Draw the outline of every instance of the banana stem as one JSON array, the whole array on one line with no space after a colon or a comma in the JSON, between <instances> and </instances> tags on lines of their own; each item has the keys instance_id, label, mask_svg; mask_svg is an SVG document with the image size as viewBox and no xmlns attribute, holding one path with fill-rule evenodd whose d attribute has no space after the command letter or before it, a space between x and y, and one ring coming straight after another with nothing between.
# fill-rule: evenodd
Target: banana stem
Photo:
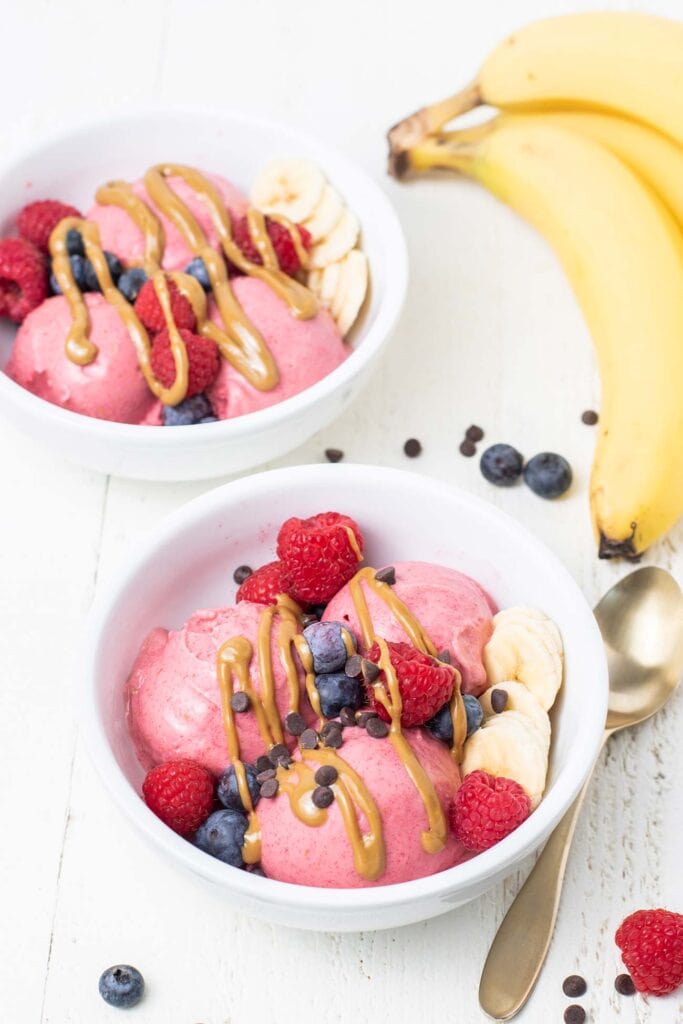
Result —
<instances>
[{"instance_id":1,"label":"banana stem","mask_svg":"<svg viewBox=\"0 0 683 1024\"><path fill-rule=\"evenodd\" d=\"M451 97L432 105L424 107L396 124L388 131L389 153L389 173L398 178L402 177L408 168L405 154L425 139L425 137L439 131L452 119L471 110L482 103L479 87L476 81Z\"/></svg>"},{"instance_id":2,"label":"banana stem","mask_svg":"<svg viewBox=\"0 0 683 1024\"><path fill-rule=\"evenodd\" d=\"M490 134L492 121L488 123L459 131L426 136L401 153L401 168L399 177L405 177L409 172L422 173L434 170L449 170L467 174L471 172L472 165L480 152L480 144Z\"/></svg>"}]
</instances>

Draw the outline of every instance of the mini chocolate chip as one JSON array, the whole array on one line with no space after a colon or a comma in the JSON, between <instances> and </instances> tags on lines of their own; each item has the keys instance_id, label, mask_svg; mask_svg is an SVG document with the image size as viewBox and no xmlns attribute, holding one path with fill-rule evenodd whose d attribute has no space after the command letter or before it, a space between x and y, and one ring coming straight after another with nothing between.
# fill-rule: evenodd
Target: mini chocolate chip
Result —
<instances>
[{"instance_id":1,"label":"mini chocolate chip","mask_svg":"<svg viewBox=\"0 0 683 1024\"><path fill-rule=\"evenodd\" d=\"M587 984L584 978L578 975L571 975L566 977L562 985L563 993L570 998L577 998L583 996L587 990Z\"/></svg>"},{"instance_id":2,"label":"mini chocolate chip","mask_svg":"<svg viewBox=\"0 0 683 1024\"><path fill-rule=\"evenodd\" d=\"M439 661L450 665L452 661L450 652L446 649L445 649L438 652L436 656Z\"/></svg>"},{"instance_id":3,"label":"mini chocolate chip","mask_svg":"<svg viewBox=\"0 0 683 1024\"><path fill-rule=\"evenodd\" d=\"M272 767L259 773L256 777L256 779L259 784L262 784L276 777L276 770Z\"/></svg>"},{"instance_id":4,"label":"mini chocolate chip","mask_svg":"<svg viewBox=\"0 0 683 1024\"><path fill-rule=\"evenodd\" d=\"M389 733L389 728L388 724L378 717L368 719L366 726L367 733L373 738L385 738Z\"/></svg>"},{"instance_id":5,"label":"mini chocolate chip","mask_svg":"<svg viewBox=\"0 0 683 1024\"><path fill-rule=\"evenodd\" d=\"M303 628L305 628L310 625L319 621L316 615L307 613L302 616L301 620Z\"/></svg>"},{"instance_id":6,"label":"mini chocolate chip","mask_svg":"<svg viewBox=\"0 0 683 1024\"><path fill-rule=\"evenodd\" d=\"M373 662L367 659L362 659L362 674L366 683L371 684L377 679L380 673L380 668Z\"/></svg>"},{"instance_id":7,"label":"mini chocolate chip","mask_svg":"<svg viewBox=\"0 0 683 1024\"><path fill-rule=\"evenodd\" d=\"M273 746L269 751L268 755L272 765L277 766L280 759L284 757L289 758L289 751L285 744L279 743Z\"/></svg>"},{"instance_id":8,"label":"mini chocolate chip","mask_svg":"<svg viewBox=\"0 0 683 1024\"><path fill-rule=\"evenodd\" d=\"M593 410L587 410L583 412L581 418L582 422L586 425L590 425L592 426L598 424L599 417L597 413Z\"/></svg>"},{"instance_id":9,"label":"mini chocolate chip","mask_svg":"<svg viewBox=\"0 0 683 1024\"><path fill-rule=\"evenodd\" d=\"M422 451L422 446L419 440L411 438L404 443L404 452L408 457L413 458L419 456Z\"/></svg>"},{"instance_id":10,"label":"mini chocolate chip","mask_svg":"<svg viewBox=\"0 0 683 1024\"><path fill-rule=\"evenodd\" d=\"M306 750L313 750L317 748L318 744L318 734L314 729L308 728L301 734L300 741L301 747Z\"/></svg>"},{"instance_id":11,"label":"mini chocolate chip","mask_svg":"<svg viewBox=\"0 0 683 1024\"><path fill-rule=\"evenodd\" d=\"M362 671L362 656L355 654L347 659L344 670L346 675L352 678L356 678L360 676Z\"/></svg>"},{"instance_id":12,"label":"mini chocolate chip","mask_svg":"<svg viewBox=\"0 0 683 1024\"><path fill-rule=\"evenodd\" d=\"M508 702L508 692L502 689L496 688L491 691L491 705L494 712L498 714L504 711Z\"/></svg>"},{"instance_id":13,"label":"mini chocolate chip","mask_svg":"<svg viewBox=\"0 0 683 1024\"><path fill-rule=\"evenodd\" d=\"M318 786L313 790L312 797L312 801L317 808L324 809L330 806L334 799L334 792L327 786Z\"/></svg>"},{"instance_id":14,"label":"mini chocolate chip","mask_svg":"<svg viewBox=\"0 0 683 1024\"><path fill-rule=\"evenodd\" d=\"M314 778L316 783L320 786L330 787L337 779L339 771L332 765L322 765L315 773Z\"/></svg>"},{"instance_id":15,"label":"mini chocolate chip","mask_svg":"<svg viewBox=\"0 0 683 1024\"><path fill-rule=\"evenodd\" d=\"M328 748L337 749L343 744L343 737L341 728L339 727L335 730L330 730L322 736L324 746Z\"/></svg>"},{"instance_id":16,"label":"mini chocolate chip","mask_svg":"<svg viewBox=\"0 0 683 1024\"><path fill-rule=\"evenodd\" d=\"M377 571L374 577L376 581L385 583L391 586L395 585L396 579L395 567L391 566L387 566Z\"/></svg>"},{"instance_id":17,"label":"mini chocolate chip","mask_svg":"<svg viewBox=\"0 0 683 1024\"><path fill-rule=\"evenodd\" d=\"M564 1014L564 1018L565 1024L584 1024L586 1017L586 1012L579 1004L572 1004L565 1009Z\"/></svg>"},{"instance_id":18,"label":"mini chocolate chip","mask_svg":"<svg viewBox=\"0 0 683 1024\"><path fill-rule=\"evenodd\" d=\"M278 758L277 762L277 766L286 769L288 769L292 763L292 759L290 755L282 755Z\"/></svg>"},{"instance_id":19,"label":"mini chocolate chip","mask_svg":"<svg viewBox=\"0 0 683 1024\"><path fill-rule=\"evenodd\" d=\"M260 792L261 797L266 798L272 798L278 793L279 785L277 778L271 778L261 785Z\"/></svg>"},{"instance_id":20,"label":"mini chocolate chip","mask_svg":"<svg viewBox=\"0 0 683 1024\"><path fill-rule=\"evenodd\" d=\"M631 996L635 994L636 990L633 980L629 974L619 974L615 980L615 989L620 995Z\"/></svg>"},{"instance_id":21,"label":"mini chocolate chip","mask_svg":"<svg viewBox=\"0 0 683 1024\"><path fill-rule=\"evenodd\" d=\"M267 755L262 755L257 758L254 766L257 774L272 769L273 765L270 759Z\"/></svg>"},{"instance_id":22,"label":"mini chocolate chip","mask_svg":"<svg viewBox=\"0 0 683 1024\"><path fill-rule=\"evenodd\" d=\"M290 712L285 719L285 729L292 735L297 737L302 735L306 727L303 717L298 712Z\"/></svg>"},{"instance_id":23,"label":"mini chocolate chip","mask_svg":"<svg viewBox=\"0 0 683 1024\"><path fill-rule=\"evenodd\" d=\"M361 710L356 713L356 722L359 727L366 728L369 720L378 717L377 712L370 710Z\"/></svg>"},{"instance_id":24,"label":"mini chocolate chip","mask_svg":"<svg viewBox=\"0 0 683 1024\"><path fill-rule=\"evenodd\" d=\"M475 455L477 450L474 442L468 439L464 439L459 446L459 450L462 455L466 457L471 457Z\"/></svg>"},{"instance_id":25,"label":"mini chocolate chip","mask_svg":"<svg viewBox=\"0 0 683 1024\"><path fill-rule=\"evenodd\" d=\"M465 431L465 436L468 441L477 443L484 438L484 432L482 428L476 425L472 425Z\"/></svg>"},{"instance_id":26,"label":"mini chocolate chip","mask_svg":"<svg viewBox=\"0 0 683 1024\"><path fill-rule=\"evenodd\" d=\"M338 463L343 459L344 453L341 449L331 448L325 449L325 455L327 459L330 463Z\"/></svg>"},{"instance_id":27,"label":"mini chocolate chip","mask_svg":"<svg viewBox=\"0 0 683 1024\"><path fill-rule=\"evenodd\" d=\"M234 582L238 585L241 585L248 577L252 575L253 571L249 565L242 565L234 570L233 577Z\"/></svg>"},{"instance_id":28,"label":"mini chocolate chip","mask_svg":"<svg viewBox=\"0 0 683 1024\"><path fill-rule=\"evenodd\" d=\"M237 713L244 713L250 708L250 697L243 691L238 691L232 695L230 702L232 710Z\"/></svg>"},{"instance_id":29,"label":"mini chocolate chip","mask_svg":"<svg viewBox=\"0 0 683 1024\"><path fill-rule=\"evenodd\" d=\"M345 727L356 727L356 722L355 711L349 707L341 708L340 717L341 724Z\"/></svg>"}]
</instances>

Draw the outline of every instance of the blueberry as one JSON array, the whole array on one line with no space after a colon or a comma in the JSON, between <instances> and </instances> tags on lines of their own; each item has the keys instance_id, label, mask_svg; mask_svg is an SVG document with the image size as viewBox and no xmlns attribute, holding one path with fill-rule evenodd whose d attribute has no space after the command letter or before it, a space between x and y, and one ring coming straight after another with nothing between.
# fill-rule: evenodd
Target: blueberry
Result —
<instances>
[{"instance_id":1,"label":"blueberry","mask_svg":"<svg viewBox=\"0 0 683 1024\"><path fill-rule=\"evenodd\" d=\"M523 463L523 457L518 451L508 444L497 444L485 449L480 461L480 468L483 475L489 482L497 486L506 487L512 486L522 473Z\"/></svg>"},{"instance_id":2,"label":"blueberry","mask_svg":"<svg viewBox=\"0 0 683 1024\"><path fill-rule=\"evenodd\" d=\"M481 704L477 698L469 694L464 694L463 699L467 716L467 735L468 737L480 727L483 719L483 709Z\"/></svg>"},{"instance_id":3,"label":"blueberry","mask_svg":"<svg viewBox=\"0 0 683 1024\"><path fill-rule=\"evenodd\" d=\"M348 677L344 672L334 672L326 674L316 675L315 683L320 697L321 712L325 718L336 718L340 713L343 707L359 708L363 701L364 692L360 680Z\"/></svg>"},{"instance_id":4,"label":"blueberry","mask_svg":"<svg viewBox=\"0 0 683 1024\"><path fill-rule=\"evenodd\" d=\"M117 965L109 968L102 973L99 980L99 991L102 998L110 1005L117 1008L132 1008L140 1002L144 993L145 984L142 974L134 967L127 965Z\"/></svg>"},{"instance_id":5,"label":"blueberry","mask_svg":"<svg viewBox=\"0 0 683 1024\"><path fill-rule=\"evenodd\" d=\"M85 259L85 291L95 292L102 291L94 267L90 261ZM123 265L117 256L110 252L105 251L104 254L113 282L116 285L119 278L124 271Z\"/></svg>"},{"instance_id":6,"label":"blueberry","mask_svg":"<svg viewBox=\"0 0 683 1024\"><path fill-rule=\"evenodd\" d=\"M200 423L217 422L218 420L217 416L212 415L208 415L200 419L199 422Z\"/></svg>"},{"instance_id":7,"label":"blueberry","mask_svg":"<svg viewBox=\"0 0 683 1024\"><path fill-rule=\"evenodd\" d=\"M434 716L425 723L425 727L437 738L450 745L453 741L453 729L450 702L446 702Z\"/></svg>"},{"instance_id":8,"label":"blueberry","mask_svg":"<svg viewBox=\"0 0 683 1024\"><path fill-rule=\"evenodd\" d=\"M82 255L72 255L70 258L70 264L73 277L78 288L82 292L88 290L86 282L86 265L88 262ZM53 273L50 274L50 287L54 295L62 294L61 289Z\"/></svg>"},{"instance_id":9,"label":"blueberry","mask_svg":"<svg viewBox=\"0 0 683 1024\"><path fill-rule=\"evenodd\" d=\"M124 272L124 268L122 263L116 255L110 252L105 251L104 255L113 281L115 285Z\"/></svg>"},{"instance_id":10,"label":"blueberry","mask_svg":"<svg viewBox=\"0 0 683 1024\"><path fill-rule=\"evenodd\" d=\"M94 292L101 291L95 270L90 260L86 258L84 261L83 279L84 283L82 291Z\"/></svg>"},{"instance_id":11,"label":"blueberry","mask_svg":"<svg viewBox=\"0 0 683 1024\"><path fill-rule=\"evenodd\" d=\"M143 268L132 268L123 272L119 278L117 284L119 290L130 303L134 303L137 298L142 286L147 280L147 274Z\"/></svg>"},{"instance_id":12,"label":"blueberry","mask_svg":"<svg viewBox=\"0 0 683 1024\"><path fill-rule=\"evenodd\" d=\"M80 233L77 229L71 229L67 232L66 239L66 245L67 251L70 256L76 255L81 256L85 255L84 245L82 237Z\"/></svg>"},{"instance_id":13,"label":"blueberry","mask_svg":"<svg viewBox=\"0 0 683 1024\"><path fill-rule=\"evenodd\" d=\"M199 394L186 399L182 402L175 406L163 406L163 418L165 426L188 425L193 425L202 421L205 417L213 415L212 407L204 394Z\"/></svg>"},{"instance_id":14,"label":"blueberry","mask_svg":"<svg viewBox=\"0 0 683 1024\"><path fill-rule=\"evenodd\" d=\"M304 636L312 653L314 672L322 674L335 672L343 668L349 656L355 652L356 645L352 635L339 621L313 622L304 629ZM352 638L353 650L348 651L344 640L345 635Z\"/></svg>"},{"instance_id":15,"label":"blueberry","mask_svg":"<svg viewBox=\"0 0 683 1024\"><path fill-rule=\"evenodd\" d=\"M566 492L572 483L572 470L566 459L560 455L550 452L544 452L536 455L528 462L524 469L524 480L533 492L544 498L552 499L558 497Z\"/></svg>"},{"instance_id":16,"label":"blueberry","mask_svg":"<svg viewBox=\"0 0 683 1024\"><path fill-rule=\"evenodd\" d=\"M194 277L201 285L205 291L210 290L211 284L207 270L203 260L199 257L195 257L184 269L184 273Z\"/></svg>"},{"instance_id":17,"label":"blueberry","mask_svg":"<svg viewBox=\"0 0 683 1024\"><path fill-rule=\"evenodd\" d=\"M229 766L218 781L217 793L218 798L225 808L231 810L242 811L246 810L243 804L239 791L234 766ZM256 772L251 765L245 765L247 784L254 808L258 802L260 794L260 788L256 778Z\"/></svg>"},{"instance_id":18,"label":"blueberry","mask_svg":"<svg viewBox=\"0 0 683 1024\"><path fill-rule=\"evenodd\" d=\"M226 809L213 812L196 832L194 842L197 847L212 856L234 867L242 868L244 864L242 853L242 847L247 827L247 818L245 814L239 811Z\"/></svg>"}]
</instances>

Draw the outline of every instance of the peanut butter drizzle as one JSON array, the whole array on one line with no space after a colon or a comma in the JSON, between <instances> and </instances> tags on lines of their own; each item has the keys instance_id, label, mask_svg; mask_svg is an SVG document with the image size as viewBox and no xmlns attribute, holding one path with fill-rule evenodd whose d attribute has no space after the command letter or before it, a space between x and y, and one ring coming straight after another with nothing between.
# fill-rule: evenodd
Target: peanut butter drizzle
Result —
<instances>
[{"instance_id":1,"label":"peanut butter drizzle","mask_svg":"<svg viewBox=\"0 0 683 1024\"><path fill-rule=\"evenodd\" d=\"M467 716L461 689L462 683L462 677L459 670L455 670L455 680L453 692L450 703L450 709L453 731L453 739L451 750L453 756L457 764L461 764L464 754L464 747L467 736Z\"/></svg>"},{"instance_id":2,"label":"peanut butter drizzle","mask_svg":"<svg viewBox=\"0 0 683 1024\"><path fill-rule=\"evenodd\" d=\"M383 600L413 645L422 652L436 657L436 648L425 629L403 602L399 599L390 585L375 579L375 568L367 567L360 570L349 583L349 587L361 629L363 641L366 647L370 647L376 638L367 602L362 587L363 581L379 597Z\"/></svg>"}]
</instances>

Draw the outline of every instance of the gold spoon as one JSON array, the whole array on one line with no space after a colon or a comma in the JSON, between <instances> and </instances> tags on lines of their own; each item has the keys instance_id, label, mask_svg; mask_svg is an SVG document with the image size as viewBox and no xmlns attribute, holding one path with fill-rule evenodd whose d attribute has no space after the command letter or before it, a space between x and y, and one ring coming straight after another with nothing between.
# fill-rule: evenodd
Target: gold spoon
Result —
<instances>
[{"instance_id":1,"label":"gold spoon","mask_svg":"<svg viewBox=\"0 0 683 1024\"><path fill-rule=\"evenodd\" d=\"M595 614L603 639L608 659L609 681L608 712L602 744L616 731L642 722L659 710L672 695L683 673L683 594L673 577L662 568L644 567L631 573L610 589L596 607ZM482 972L479 991L480 1005L487 1014L496 1020L509 1020L519 1012L532 992L547 954L555 923L570 845L588 784L588 779L580 794L552 833L528 878L514 900L495 937Z\"/></svg>"}]
</instances>

